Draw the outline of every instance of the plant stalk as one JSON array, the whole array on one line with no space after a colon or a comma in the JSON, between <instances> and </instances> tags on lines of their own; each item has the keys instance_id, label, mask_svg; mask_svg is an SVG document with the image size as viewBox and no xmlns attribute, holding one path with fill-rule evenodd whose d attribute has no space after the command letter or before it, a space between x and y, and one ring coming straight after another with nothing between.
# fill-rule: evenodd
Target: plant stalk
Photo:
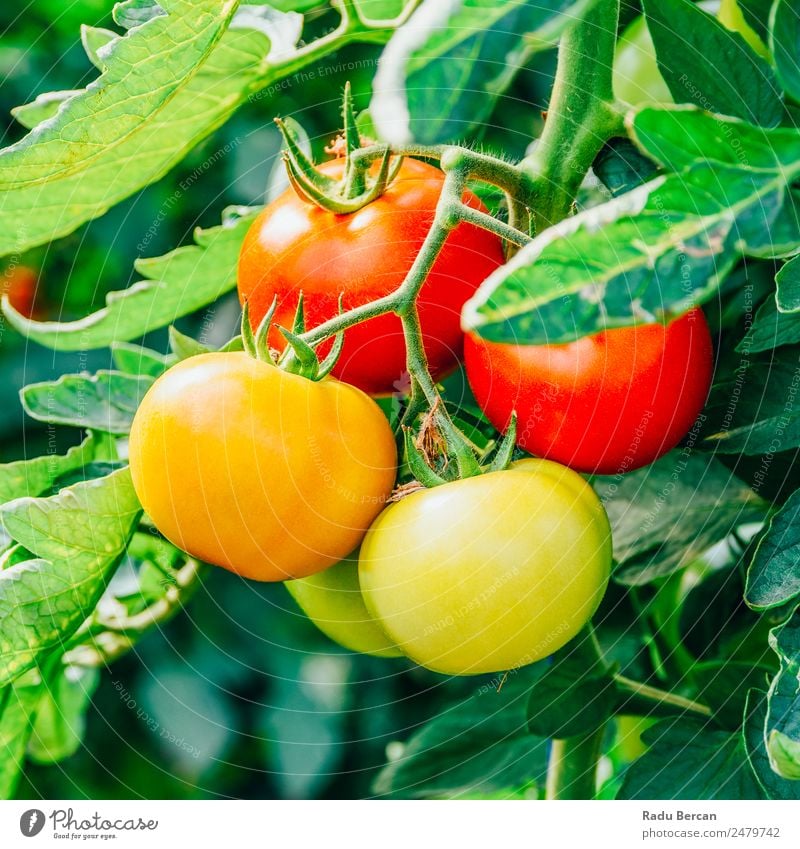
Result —
<instances>
[{"instance_id":1,"label":"plant stalk","mask_svg":"<svg viewBox=\"0 0 800 849\"><path fill-rule=\"evenodd\" d=\"M589 800L595 798L597 765L599 760L605 726L605 722L601 727L584 735L569 738L553 740L549 757L546 787L546 800Z\"/></svg>"},{"instance_id":2,"label":"plant stalk","mask_svg":"<svg viewBox=\"0 0 800 849\"><path fill-rule=\"evenodd\" d=\"M572 212L578 191L596 156L609 138L624 131L622 115L615 105L612 84L612 73L619 13L619 0L599 0L565 32L560 43L555 81L543 132L532 154L521 163L522 168L536 183L536 202L532 209L535 232L539 232L569 216Z\"/></svg>"}]
</instances>

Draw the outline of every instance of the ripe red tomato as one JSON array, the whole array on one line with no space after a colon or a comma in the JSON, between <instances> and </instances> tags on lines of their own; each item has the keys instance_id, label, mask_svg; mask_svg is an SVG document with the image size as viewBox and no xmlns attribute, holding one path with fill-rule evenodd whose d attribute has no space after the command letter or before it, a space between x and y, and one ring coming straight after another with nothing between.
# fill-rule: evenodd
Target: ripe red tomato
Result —
<instances>
[{"instance_id":1,"label":"ripe red tomato","mask_svg":"<svg viewBox=\"0 0 800 849\"><path fill-rule=\"evenodd\" d=\"M518 417L518 445L533 454L555 460L580 471L610 474L625 472L649 464L675 446L690 429L707 399L712 373L712 344L708 326L701 309L694 309L667 325L653 324L614 329L567 344L538 346L492 343L470 334L465 342L465 362L468 379L479 405L496 428L505 429L515 409Z\"/></svg>"},{"instance_id":2,"label":"ripe red tomato","mask_svg":"<svg viewBox=\"0 0 800 849\"><path fill-rule=\"evenodd\" d=\"M417 160L405 159L398 176L381 197L351 215L336 215L308 202L291 189L267 206L246 235L239 260L238 277L240 300L248 302L252 322L255 329L277 295L278 304L269 340L271 346L282 351L286 343L275 324L291 328L299 294L303 292L307 327L311 328L336 315L341 293L345 309L369 302L394 291L404 280L430 228L444 180L441 170ZM459 316L463 305L481 282L505 260L500 239L473 225L461 224L450 235L422 288L418 304L427 357L434 377L441 376L456 365L464 345ZM343 350L333 375L373 395L388 394L400 388L405 369L405 346L399 318L388 313L347 330ZM332 160L319 167L328 176L341 176L342 160ZM477 197L468 191L463 198L473 208L485 208ZM329 342L319 350L323 356L329 348Z\"/></svg>"}]
</instances>

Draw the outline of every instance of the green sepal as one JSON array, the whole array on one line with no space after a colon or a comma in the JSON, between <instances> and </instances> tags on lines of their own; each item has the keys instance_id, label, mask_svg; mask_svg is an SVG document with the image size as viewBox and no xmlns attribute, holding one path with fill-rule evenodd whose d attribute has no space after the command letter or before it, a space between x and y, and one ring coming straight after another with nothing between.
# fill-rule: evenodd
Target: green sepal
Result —
<instances>
[{"instance_id":1,"label":"green sepal","mask_svg":"<svg viewBox=\"0 0 800 849\"><path fill-rule=\"evenodd\" d=\"M298 301L293 321L292 332L296 335L300 335L304 333L306 329L305 323L304 306L304 297L302 291L299 294Z\"/></svg>"},{"instance_id":2,"label":"green sepal","mask_svg":"<svg viewBox=\"0 0 800 849\"><path fill-rule=\"evenodd\" d=\"M320 365L316 353L312 347L299 336L284 327L277 325L278 329L287 341L293 356L286 356L281 363L281 367L287 371L314 380L318 380Z\"/></svg>"},{"instance_id":3,"label":"green sepal","mask_svg":"<svg viewBox=\"0 0 800 849\"><path fill-rule=\"evenodd\" d=\"M269 333L277 306L278 299L276 295L257 329L254 340L257 358L262 361L272 363L273 361L270 354L268 338Z\"/></svg>"},{"instance_id":4,"label":"green sepal","mask_svg":"<svg viewBox=\"0 0 800 849\"><path fill-rule=\"evenodd\" d=\"M253 358L257 360L257 352L254 335L252 329L249 316L249 303L245 301L242 308L241 331L242 342L245 352Z\"/></svg>"},{"instance_id":5,"label":"green sepal","mask_svg":"<svg viewBox=\"0 0 800 849\"><path fill-rule=\"evenodd\" d=\"M320 380L327 376L335 366L342 352L344 341L344 331L340 331L334 338L334 342L331 350L324 360L320 363L317 375L315 379Z\"/></svg>"},{"instance_id":6,"label":"green sepal","mask_svg":"<svg viewBox=\"0 0 800 849\"><path fill-rule=\"evenodd\" d=\"M447 483L446 479L438 475L429 465L415 444L412 429L404 426L403 430L406 461L412 474L417 481L427 488L432 488Z\"/></svg>"},{"instance_id":7,"label":"green sepal","mask_svg":"<svg viewBox=\"0 0 800 849\"><path fill-rule=\"evenodd\" d=\"M511 461L516 442L517 426L517 419L516 412L512 412L511 419L507 430L492 461L486 469L487 472L493 472L505 470L509 465Z\"/></svg>"}]
</instances>

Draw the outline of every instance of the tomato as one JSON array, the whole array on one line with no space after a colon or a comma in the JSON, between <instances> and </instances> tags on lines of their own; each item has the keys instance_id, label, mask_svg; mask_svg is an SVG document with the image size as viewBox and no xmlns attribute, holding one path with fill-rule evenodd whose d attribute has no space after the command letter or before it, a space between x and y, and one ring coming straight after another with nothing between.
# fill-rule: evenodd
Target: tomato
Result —
<instances>
[{"instance_id":1,"label":"tomato","mask_svg":"<svg viewBox=\"0 0 800 849\"><path fill-rule=\"evenodd\" d=\"M508 426L512 411L517 411L517 445L533 454L555 460L580 471L613 474L645 466L674 447L690 429L707 399L712 373L712 344L708 325L701 310L695 309L666 325L654 324L614 329L562 345L527 346L493 343L469 334L464 350L468 380L478 403L492 423L502 431Z\"/></svg>"},{"instance_id":2,"label":"tomato","mask_svg":"<svg viewBox=\"0 0 800 849\"><path fill-rule=\"evenodd\" d=\"M345 559L328 569L306 578L286 582L285 586L302 610L324 634L337 643L352 651L383 657L398 657L402 655L367 609L364 603L359 584L357 555Z\"/></svg>"},{"instance_id":3,"label":"tomato","mask_svg":"<svg viewBox=\"0 0 800 849\"><path fill-rule=\"evenodd\" d=\"M37 318L40 314L36 301L38 277L36 271L30 267L17 265L17 266L7 268L0 279L0 295L7 295L11 307L26 318Z\"/></svg>"},{"instance_id":4,"label":"tomato","mask_svg":"<svg viewBox=\"0 0 800 849\"><path fill-rule=\"evenodd\" d=\"M396 476L396 448L391 428L375 402L359 390L330 378L316 383L239 352L203 354L184 360L160 377L145 395L133 421L129 450L133 484L146 513L164 536L191 555L251 579L272 581L306 576L336 563L355 549L390 493Z\"/></svg>"},{"instance_id":5,"label":"tomato","mask_svg":"<svg viewBox=\"0 0 800 849\"><path fill-rule=\"evenodd\" d=\"M401 651L423 666L442 673L460 675L502 671L528 664L551 654L575 636L595 612L605 592L611 568L611 536L606 512L590 486L577 473L550 461L526 459L506 469L415 492L384 510L366 534L359 556L359 578L366 605Z\"/></svg>"},{"instance_id":6,"label":"tomato","mask_svg":"<svg viewBox=\"0 0 800 849\"><path fill-rule=\"evenodd\" d=\"M299 294L303 292L307 327L314 327L337 314L340 293L345 309L369 302L393 292L404 280L430 228L443 183L442 171L418 160L405 159L398 176L381 197L351 215L336 215L303 200L291 189L265 208L247 233L238 264L239 297L249 305L252 324L256 327L277 295L278 305L269 339L271 347L282 351L286 343L275 324L291 328ZM418 304L427 357L434 378L441 376L456 365L464 343L459 320L461 308L480 283L505 260L500 239L473 225L461 224L452 232L422 288ZM405 370L405 346L400 321L393 313L371 319L346 331L343 352L332 374L374 395L389 394L402 387ZM319 166L328 176L339 176L344 168L340 159ZM468 192L463 199L472 207L486 209L476 196ZM325 355L329 342L319 350Z\"/></svg>"}]
</instances>

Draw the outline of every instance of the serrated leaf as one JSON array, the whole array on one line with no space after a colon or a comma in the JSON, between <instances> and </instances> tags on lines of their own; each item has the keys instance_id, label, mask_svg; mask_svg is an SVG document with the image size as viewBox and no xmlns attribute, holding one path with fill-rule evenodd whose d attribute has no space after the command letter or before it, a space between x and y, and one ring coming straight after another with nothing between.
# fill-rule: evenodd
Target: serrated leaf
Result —
<instances>
[{"instance_id":1,"label":"serrated leaf","mask_svg":"<svg viewBox=\"0 0 800 849\"><path fill-rule=\"evenodd\" d=\"M103 72L106 68L106 59L112 43L119 37L117 33L100 27L89 26L84 24L81 28L81 41L87 56L94 66Z\"/></svg>"},{"instance_id":2,"label":"serrated leaf","mask_svg":"<svg viewBox=\"0 0 800 849\"><path fill-rule=\"evenodd\" d=\"M740 33L729 31L722 23L689 0L644 0L643 9L656 51L658 67L675 101L679 103L702 103L711 111L742 118L764 126L776 126L782 118L783 108L774 72L768 62L756 54Z\"/></svg>"},{"instance_id":3,"label":"serrated leaf","mask_svg":"<svg viewBox=\"0 0 800 849\"><path fill-rule=\"evenodd\" d=\"M0 504L20 497L41 495L50 489L58 478L67 473L85 466L94 456L96 440L91 434L81 444L70 449L63 455L50 454L25 460L15 461L0 465Z\"/></svg>"},{"instance_id":4,"label":"serrated leaf","mask_svg":"<svg viewBox=\"0 0 800 849\"><path fill-rule=\"evenodd\" d=\"M800 405L794 402L797 391L798 369L800 365L800 348L789 347L776 350L770 355L744 359L741 368L713 386L705 410L701 434L703 438L702 447L719 453L732 454L740 453L756 456L800 447Z\"/></svg>"},{"instance_id":5,"label":"serrated leaf","mask_svg":"<svg viewBox=\"0 0 800 849\"><path fill-rule=\"evenodd\" d=\"M111 345L112 356L115 366L125 374L147 376L154 378L158 377L178 360L172 355L166 355L135 344L124 342L118 342Z\"/></svg>"},{"instance_id":6,"label":"serrated leaf","mask_svg":"<svg viewBox=\"0 0 800 849\"><path fill-rule=\"evenodd\" d=\"M492 341L531 344L558 344L616 327L669 320L695 304L711 298L741 255L770 256L793 250L800 239L800 229L792 226L795 199L788 193L787 182L800 168L800 156L791 168L755 171L702 161L679 174L662 177L545 230L484 282L474 297L464 306L463 326Z\"/></svg>"},{"instance_id":7,"label":"serrated leaf","mask_svg":"<svg viewBox=\"0 0 800 849\"><path fill-rule=\"evenodd\" d=\"M80 94L80 90L64 90L43 93L39 95L32 101L26 104L12 108L11 113L16 120L27 129L32 129L42 122L54 117L63 103L76 95Z\"/></svg>"},{"instance_id":8,"label":"serrated leaf","mask_svg":"<svg viewBox=\"0 0 800 849\"><path fill-rule=\"evenodd\" d=\"M796 100L800 100L800 65L797 60L800 53L800 3L796 0L776 0L770 18L770 45L778 78L789 96Z\"/></svg>"},{"instance_id":9,"label":"serrated leaf","mask_svg":"<svg viewBox=\"0 0 800 849\"><path fill-rule=\"evenodd\" d=\"M547 760L547 741L528 733L526 711L530 686L541 671L534 667L513 672L498 690L499 680L484 685L472 697L449 708L429 722L411 737L400 756L383 769L374 785L374 794L394 798L451 797L502 790L532 784L543 787Z\"/></svg>"},{"instance_id":10,"label":"serrated leaf","mask_svg":"<svg viewBox=\"0 0 800 849\"><path fill-rule=\"evenodd\" d=\"M737 346L737 351L752 354L771 350L781 346L794 344L800 341L800 315L779 311L775 297L768 297L757 311L752 324L742 341Z\"/></svg>"},{"instance_id":11,"label":"serrated leaf","mask_svg":"<svg viewBox=\"0 0 800 849\"><path fill-rule=\"evenodd\" d=\"M79 483L48 498L21 498L0 507L0 518L7 533L34 555L34 559L0 571L0 686L10 682L37 663L40 657L60 646L75 632L97 603L133 532L141 511L127 468L102 478Z\"/></svg>"},{"instance_id":12,"label":"serrated leaf","mask_svg":"<svg viewBox=\"0 0 800 849\"><path fill-rule=\"evenodd\" d=\"M800 311L800 257L795 257L784 265L778 272L776 276L777 293L776 298L778 310L782 313L795 313Z\"/></svg>"},{"instance_id":13,"label":"serrated leaf","mask_svg":"<svg viewBox=\"0 0 800 849\"><path fill-rule=\"evenodd\" d=\"M3 301L3 311L12 326L29 339L57 350L81 350L106 346L119 341L135 339L154 329L170 324L182 316L202 308L236 286L236 270L241 243L257 213L250 210L227 223L207 230L195 231L196 245L180 247L163 256L136 260L136 270L146 278L127 289L109 293L104 308L80 320L69 322L38 322L27 319Z\"/></svg>"},{"instance_id":14,"label":"serrated leaf","mask_svg":"<svg viewBox=\"0 0 800 849\"><path fill-rule=\"evenodd\" d=\"M753 609L762 610L773 608L794 600L800 595L800 490L794 492L772 517L766 532L759 542L748 571L745 593L745 600Z\"/></svg>"},{"instance_id":15,"label":"serrated leaf","mask_svg":"<svg viewBox=\"0 0 800 849\"><path fill-rule=\"evenodd\" d=\"M618 798L632 800L704 800L733 799L737 800L764 799L766 795L757 781L746 755L741 731L727 732L710 728L701 719L684 718L677 720L666 720L646 730L642 735L642 740L650 749L627 769Z\"/></svg>"},{"instance_id":16,"label":"serrated leaf","mask_svg":"<svg viewBox=\"0 0 800 849\"><path fill-rule=\"evenodd\" d=\"M752 769L767 798L779 800L800 800L800 782L786 779L774 772L771 768L764 738L764 730L767 714L767 705L766 694L757 690L751 690L748 694L745 710L744 740L746 753Z\"/></svg>"},{"instance_id":17,"label":"serrated leaf","mask_svg":"<svg viewBox=\"0 0 800 849\"><path fill-rule=\"evenodd\" d=\"M763 520L769 506L719 461L710 456L675 450L651 465L622 476L594 478L593 484L605 507L611 523L616 565L615 579L623 584L636 585L644 584L683 568L742 524Z\"/></svg>"},{"instance_id":18,"label":"serrated leaf","mask_svg":"<svg viewBox=\"0 0 800 849\"><path fill-rule=\"evenodd\" d=\"M64 375L57 380L27 385L21 390L20 395L24 409L32 418L49 423L80 427L112 434L128 434L138 405L154 381L149 376L131 375L120 372L102 370L93 375Z\"/></svg>"},{"instance_id":19,"label":"serrated leaf","mask_svg":"<svg viewBox=\"0 0 800 849\"><path fill-rule=\"evenodd\" d=\"M724 659L696 663L691 667L690 676L696 687L695 700L712 708L715 720L724 727L732 730L737 729L742 725L748 692L753 687L765 687L771 670L764 666Z\"/></svg>"},{"instance_id":20,"label":"serrated leaf","mask_svg":"<svg viewBox=\"0 0 800 849\"><path fill-rule=\"evenodd\" d=\"M28 756L35 762L43 764L56 763L74 754L82 744L86 723L85 714L99 682L98 669L59 665L54 676L49 678L38 705L32 734L27 748Z\"/></svg>"},{"instance_id":21,"label":"serrated leaf","mask_svg":"<svg viewBox=\"0 0 800 849\"><path fill-rule=\"evenodd\" d=\"M426 0L385 48L375 80L370 112L380 137L399 145L414 141L431 144L456 141L488 119L498 98L510 84L515 74L536 52L553 45L562 31L576 15L589 6L594 0L547 0L535 3L516 0Z\"/></svg>"},{"instance_id":22,"label":"serrated leaf","mask_svg":"<svg viewBox=\"0 0 800 849\"><path fill-rule=\"evenodd\" d=\"M787 622L771 631L769 638L770 646L777 653L780 663L780 670L771 683L767 697L767 714L764 725L764 735L771 768L780 777L795 780L800 779L800 614L795 613Z\"/></svg>"},{"instance_id":23,"label":"serrated leaf","mask_svg":"<svg viewBox=\"0 0 800 849\"><path fill-rule=\"evenodd\" d=\"M20 141L0 152L0 188L4 199L0 215L0 255L19 252L67 234L163 173L165 155L149 157L147 139L169 116L171 145L164 145L162 132L159 147L171 151L165 156L169 161L180 137L176 133L175 99L187 86L219 40L236 7L236 0L163 0L167 15L153 18L114 42L106 57L106 70L81 93L71 97L55 117L39 125ZM40 190L46 180L48 192Z\"/></svg>"}]
</instances>

